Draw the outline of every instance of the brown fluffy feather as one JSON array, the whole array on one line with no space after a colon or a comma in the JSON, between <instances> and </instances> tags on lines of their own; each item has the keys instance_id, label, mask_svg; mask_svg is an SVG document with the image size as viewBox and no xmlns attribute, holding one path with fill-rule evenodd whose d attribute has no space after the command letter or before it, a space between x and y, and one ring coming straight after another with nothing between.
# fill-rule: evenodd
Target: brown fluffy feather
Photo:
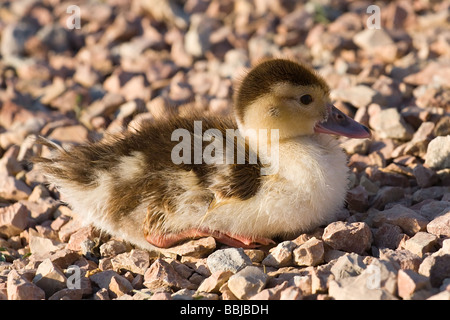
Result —
<instances>
[{"instance_id":1,"label":"brown fluffy feather","mask_svg":"<svg viewBox=\"0 0 450 320\"><path fill-rule=\"evenodd\" d=\"M150 121L144 122L136 132L126 132L107 136L99 142L91 142L66 150L42 138L37 141L54 150L54 155L51 159L39 157L32 160L49 176L57 177L55 182L74 181L88 189L96 186L97 179L102 172L106 172L114 178L110 190L107 214L114 221L120 222L124 216L130 214L142 203L150 200L145 224L144 233L157 232L167 232L171 230L163 230L163 221L176 211L173 195L178 195L186 191L181 187L182 182L169 180L170 173L180 170L195 173L198 185L208 191L200 198L191 200L207 203L218 202L228 199L246 200L256 193L260 185L260 163L249 164L249 148L246 144L245 164L216 165L206 164L203 160L202 164L194 164L193 142L191 146L191 164L174 164L171 158L171 151L178 141L171 141L172 132L176 129L183 128L194 134L194 120L202 119L202 133L209 129L217 129L223 134L223 146L226 147L226 129L238 129L232 118L204 118L193 116L186 118L172 116L156 124ZM117 169L122 157L133 157L136 151L144 155L143 175L128 180L121 176L123 172ZM203 150L210 142L203 142ZM237 148L237 139L235 139L235 153Z\"/></svg>"}]
</instances>

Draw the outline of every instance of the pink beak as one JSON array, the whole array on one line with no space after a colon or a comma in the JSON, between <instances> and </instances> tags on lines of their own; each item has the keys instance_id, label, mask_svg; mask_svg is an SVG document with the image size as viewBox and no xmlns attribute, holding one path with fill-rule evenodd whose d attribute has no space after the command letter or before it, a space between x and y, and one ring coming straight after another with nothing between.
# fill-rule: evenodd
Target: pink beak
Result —
<instances>
[{"instance_id":1,"label":"pink beak","mask_svg":"<svg viewBox=\"0 0 450 320\"><path fill-rule=\"evenodd\" d=\"M342 112L333 105L329 104L328 107L329 111L327 120L322 122L317 123L313 130L317 133L321 133L345 136L351 138L370 138L371 134L370 130L365 126L359 123L348 116Z\"/></svg>"}]
</instances>

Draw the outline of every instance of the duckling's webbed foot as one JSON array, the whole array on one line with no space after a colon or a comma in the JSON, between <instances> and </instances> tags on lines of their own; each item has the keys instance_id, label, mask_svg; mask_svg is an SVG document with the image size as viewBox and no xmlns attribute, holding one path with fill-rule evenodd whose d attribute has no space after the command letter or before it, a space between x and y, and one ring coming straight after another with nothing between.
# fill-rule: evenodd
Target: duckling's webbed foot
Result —
<instances>
[{"instance_id":1,"label":"duckling's webbed foot","mask_svg":"<svg viewBox=\"0 0 450 320\"><path fill-rule=\"evenodd\" d=\"M190 229L177 233L169 233L156 235L148 234L145 239L152 245L163 248L167 248L183 241L204 237L212 236L219 242L233 247L254 248L264 245L274 243L273 240L266 238L255 238L224 233L219 231L199 228L200 229Z\"/></svg>"}]
</instances>

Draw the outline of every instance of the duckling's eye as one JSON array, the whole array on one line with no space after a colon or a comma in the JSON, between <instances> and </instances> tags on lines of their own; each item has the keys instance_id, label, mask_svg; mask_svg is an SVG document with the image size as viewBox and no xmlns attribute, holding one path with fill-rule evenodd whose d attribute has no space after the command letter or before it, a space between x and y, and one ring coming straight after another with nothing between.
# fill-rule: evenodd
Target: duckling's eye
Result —
<instances>
[{"instance_id":1,"label":"duckling's eye","mask_svg":"<svg viewBox=\"0 0 450 320\"><path fill-rule=\"evenodd\" d=\"M306 105L310 104L313 100L311 95L307 94L304 95L300 97L300 102L305 105Z\"/></svg>"}]
</instances>

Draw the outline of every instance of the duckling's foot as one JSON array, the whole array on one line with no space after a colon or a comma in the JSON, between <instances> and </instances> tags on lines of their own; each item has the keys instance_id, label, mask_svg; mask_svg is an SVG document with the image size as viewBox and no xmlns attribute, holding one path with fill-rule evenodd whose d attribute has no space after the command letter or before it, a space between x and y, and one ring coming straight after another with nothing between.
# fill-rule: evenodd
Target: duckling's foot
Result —
<instances>
[{"instance_id":1,"label":"duckling's foot","mask_svg":"<svg viewBox=\"0 0 450 320\"><path fill-rule=\"evenodd\" d=\"M219 242L234 247L251 248L255 248L260 246L274 243L273 240L266 238L254 238L236 235L232 235L228 233L225 233L214 230L204 229L190 229L177 233L170 233L162 235L147 235L146 240L153 245L162 248L168 248L182 241L204 237L212 236Z\"/></svg>"},{"instance_id":2,"label":"duckling's foot","mask_svg":"<svg viewBox=\"0 0 450 320\"><path fill-rule=\"evenodd\" d=\"M232 235L228 233L224 233L216 231L213 231L212 236L219 242L234 247L239 247L247 249L254 248L264 245L273 244L274 242L273 240L266 238L254 238L237 235Z\"/></svg>"}]
</instances>

